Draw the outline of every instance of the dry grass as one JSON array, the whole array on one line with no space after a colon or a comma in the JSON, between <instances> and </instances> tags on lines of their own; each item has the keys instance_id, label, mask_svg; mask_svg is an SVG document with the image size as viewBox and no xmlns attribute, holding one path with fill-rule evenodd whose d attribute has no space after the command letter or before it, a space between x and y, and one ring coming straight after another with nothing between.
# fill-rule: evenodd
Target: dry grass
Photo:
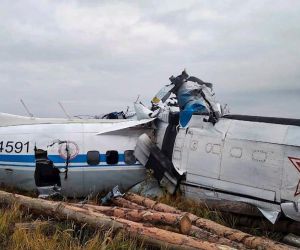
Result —
<instances>
[{"instance_id":1,"label":"dry grass","mask_svg":"<svg viewBox=\"0 0 300 250\"><path fill-rule=\"evenodd\" d=\"M33 230L15 228L15 223L29 222L33 222L36 220L48 220L45 218L39 217L35 217L28 213L22 211L16 206L11 207L2 207L0 210L0 249L15 250L21 249L36 250L70 249L79 250L108 249L145 249L143 242L120 232L115 234L111 230L106 231L96 230L85 225L79 226L71 221L50 223L48 226L40 226Z\"/></svg>"},{"instance_id":2,"label":"dry grass","mask_svg":"<svg viewBox=\"0 0 300 250\"><path fill-rule=\"evenodd\" d=\"M39 250L68 249L81 250L106 249L110 250L121 249L148 249L141 240L130 236L122 232L114 233L110 230L106 231L100 229L96 230L86 225L79 225L71 221L53 221L49 218L45 218L41 216L35 216L22 210L17 206L0 206L0 249L15 250L23 249L28 250ZM33 222L37 220L40 221L50 221L49 226L40 226L33 230L30 230L15 228L15 223ZM28 192L14 188L1 186L0 189L5 191L33 197L37 197L37 194L33 192ZM96 201L95 196L92 201Z\"/></svg>"}]
</instances>

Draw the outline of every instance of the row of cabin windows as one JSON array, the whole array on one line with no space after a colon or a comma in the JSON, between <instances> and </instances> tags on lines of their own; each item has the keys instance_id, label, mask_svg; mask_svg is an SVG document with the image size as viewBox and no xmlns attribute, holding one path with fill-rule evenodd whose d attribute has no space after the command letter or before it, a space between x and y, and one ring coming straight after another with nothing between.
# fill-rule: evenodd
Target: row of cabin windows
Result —
<instances>
[{"instance_id":1,"label":"row of cabin windows","mask_svg":"<svg viewBox=\"0 0 300 250\"><path fill-rule=\"evenodd\" d=\"M98 151L88 151L87 154L87 163L90 165L98 165L100 162L100 152ZM110 165L113 165L118 163L119 161L119 155L118 151L112 150L106 152L106 163ZM136 163L136 159L134 155L134 150L126 150L124 153L124 162L129 165Z\"/></svg>"}]
</instances>

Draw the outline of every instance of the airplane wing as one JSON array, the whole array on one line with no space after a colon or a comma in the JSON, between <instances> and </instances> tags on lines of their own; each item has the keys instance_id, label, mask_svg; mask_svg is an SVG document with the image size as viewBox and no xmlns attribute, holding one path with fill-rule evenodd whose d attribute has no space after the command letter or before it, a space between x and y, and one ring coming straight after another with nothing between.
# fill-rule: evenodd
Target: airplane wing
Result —
<instances>
[{"instance_id":1,"label":"airplane wing","mask_svg":"<svg viewBox=\"0 0 300 250\"><path fill-rule=\"evenodd\" d=\"M152 102L155 103L159 103L161 101L164 103L169 97L171 93L171 91L174 87L175 85L173 84L169 84L171 85L167 85L160 89L158 93L153 97Z\"/></svg>"},{"instance_id":2,"label":"airplane wing","mask_svg":"<svg viewBox=\"0 0 300 250\"><path fill-rule=\"evenodd\" d=\"M124 122L114 123L113 123L109 126L105 127L98 132L97 135L100 135L106 133L111 132L128 128L134 127L138 125L146 124L152 121L157 118L149 118L151 119L133 120L124 120Z\"/></svg>"}]
</instances>

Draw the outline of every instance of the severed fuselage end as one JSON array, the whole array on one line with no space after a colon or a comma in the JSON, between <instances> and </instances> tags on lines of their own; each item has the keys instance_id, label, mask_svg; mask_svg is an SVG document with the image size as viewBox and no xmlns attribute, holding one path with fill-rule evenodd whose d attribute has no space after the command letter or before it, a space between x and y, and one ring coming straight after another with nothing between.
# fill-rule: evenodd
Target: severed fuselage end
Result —
<instances>
[{"instance_id":1,"label":"severed fuselage end","mask_svg":"<svg viewBox=\"0 0 300 250\"><path fill-rule=\"evenodd\" d=\"M152 105L160 103L166 104L168 99L173 98L169 91L176 96L177 106L165 105L157 115L155 137L153 141L143 135L139 139L135 151L136 158L145 166L153 170L154 174L160 185L165 187L170 193L174 193L177 188L181 189L184 195L193 199L241 202L252 205L257 208L270 222L275 223L280 214L300 222L300 139L300 119L293 119L249 116L241 115L224 115L221 106L215 101L211 85L203 82L197 78L189 77L184 71L182 74L171 79L172 83L159 92L152 101Z\"/></svg>"}]
</instances>

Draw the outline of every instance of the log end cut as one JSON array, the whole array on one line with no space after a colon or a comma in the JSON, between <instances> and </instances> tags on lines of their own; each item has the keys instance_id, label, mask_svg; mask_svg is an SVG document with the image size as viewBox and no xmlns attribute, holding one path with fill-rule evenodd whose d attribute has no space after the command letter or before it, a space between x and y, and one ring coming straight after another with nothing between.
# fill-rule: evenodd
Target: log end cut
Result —
<instances>
[{"instance_id":1,"label":"log end cut","mask_svg":"<svg viewBox=\"0 0 300 250\"><path fill-rule=\"evenodd\" d=\"M191 230L192 224L190 218L189 219L188 215L184 214L181 218L179 224L179 229L181 233L186 235L189 234L190 230Z\"/></svg>"}]
</instances>

